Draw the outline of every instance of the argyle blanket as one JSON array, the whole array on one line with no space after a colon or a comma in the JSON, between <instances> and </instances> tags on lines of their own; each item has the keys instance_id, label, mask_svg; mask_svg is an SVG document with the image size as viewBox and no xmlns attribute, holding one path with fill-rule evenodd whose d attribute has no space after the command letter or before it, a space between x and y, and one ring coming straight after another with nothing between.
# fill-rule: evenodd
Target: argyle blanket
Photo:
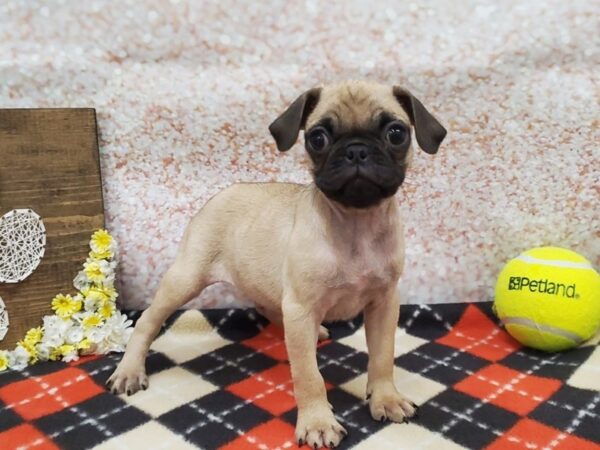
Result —
<instances>
[{"instance_id":1,"label":"argyle blanket","mask_svg":"<svg viewBox=\"0 0 600 450\"><path fill-rule=\"evenodd\" d=\"M292 449L296 412L282 332L251 310L180 311L168 320L163 331L154 343L147 364L151 387L132 396L114 396L103 385L122 355L114 354L101 357L88 357L72 363L44 362L20 372L11 371L0 374L0 449L138 449ZM406 424L379 423L371 419L365 399L367 355L362 319L331 325L331 339L319 344L318 363L337 417L349 432L339 448L397 449L600 449L600 347L595 343L561 354L546 354L523 348L499 327L488 303L468 304L403 306L396 341L395 376L398 387L407 397L421 405L418 416Z\"/></svg>"}]
</instances>

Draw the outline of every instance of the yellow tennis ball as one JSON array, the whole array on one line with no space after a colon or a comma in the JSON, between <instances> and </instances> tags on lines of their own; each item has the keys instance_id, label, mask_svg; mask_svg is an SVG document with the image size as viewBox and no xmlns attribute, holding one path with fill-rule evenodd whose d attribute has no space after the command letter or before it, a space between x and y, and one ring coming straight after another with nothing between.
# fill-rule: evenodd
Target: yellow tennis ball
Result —
<instances>
[{"instance_id":1,"label":"yellow tennis ball","mask_svg":"<svg viewBox=\"0 0 600 450\"><path fill-rule=\"evenodd\" d=\"M542 247L527 251L507 263L499 275L495 291L494 311L512 336L525 345L545 351L559 351L574 347L593 336L600 328L600 276L593 268L588 260L573 251L555 247Z\"/></svg>"}]
</instances>

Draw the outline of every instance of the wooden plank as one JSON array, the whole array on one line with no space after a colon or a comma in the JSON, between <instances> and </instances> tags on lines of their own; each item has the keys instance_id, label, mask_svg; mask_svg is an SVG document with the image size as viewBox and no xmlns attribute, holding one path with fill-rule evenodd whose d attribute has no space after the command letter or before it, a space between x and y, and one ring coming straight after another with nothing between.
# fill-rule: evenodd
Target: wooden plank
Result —
<instances>
[{"instance_id":1,"label":"wooden plank","mask_svg":"<svg viewBox=\"0 0 600 450\"><path fill-rule=\"evenodd\" d=\"M8 334L0 344L0 349L12 349L17 340L21 339L29 328L40 325L41 316L51 313L50 302L57 293L75 293L72 281L86 259L89 250L88 243L93 231L104 226L102 191L98 149L96 116L94 109L0 109L0 216L15 208L31 208L41 216L47 232L47 244L44 257L35 272L23 282L14 284L0 284L0 294L7 306L10 322Z\"/></svg>"}]
</instances>

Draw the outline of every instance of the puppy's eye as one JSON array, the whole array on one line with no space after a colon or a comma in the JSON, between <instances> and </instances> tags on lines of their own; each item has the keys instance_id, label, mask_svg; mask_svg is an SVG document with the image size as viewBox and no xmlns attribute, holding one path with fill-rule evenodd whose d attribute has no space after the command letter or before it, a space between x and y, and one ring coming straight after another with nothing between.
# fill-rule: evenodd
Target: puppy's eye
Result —
<instances>
[{"instance_id":1,"label":"puppy's eye","mask_svg":"<svg viewBox=\"0 0 600 450\"><path fill-rule=\"evenodd\" d=\"M308 138L308 142L311 148L316 151L321 151L325 149L329 144L329 136L327 132L324 128L319 127L314 129L310 132Z\"/></svg>"},{"instance_id":2,"label":"puppy's eye","mask_svg":"<svg viewBox=\"0 0 600 450\"><path fill-rule=\"evenodd\" d=\"M403 144L406 140L408 136L408 131L406 127L402 124L398 122L394 122L388 126L385 135L386 140L393 146L397 146Z\"/></svg>"}]
</instances>

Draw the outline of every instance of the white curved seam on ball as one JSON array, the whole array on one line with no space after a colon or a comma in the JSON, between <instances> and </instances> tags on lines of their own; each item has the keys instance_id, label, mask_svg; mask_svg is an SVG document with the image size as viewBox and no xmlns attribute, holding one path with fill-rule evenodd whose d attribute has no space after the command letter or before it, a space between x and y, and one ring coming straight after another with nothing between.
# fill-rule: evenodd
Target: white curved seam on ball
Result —
<instances>
[{"instance_id":1,"label":"white curved seam on ball","mask_svg":"<svg viewBox=\"0 0 600 450\"><path fill-rule=\"evenodd\" d=\"M519 255L516 259L523 261L527 263L545 265L550 266L559 267L588 270L594 270L589 262L574 262L558 260L548 260L537 258L527 255Z\"/></svg>"},{"instance_id":2,"label":"white curved seam on ball","mask_svg":"<svg viewBox=\"0 0 600 450\"><path fill-rule=\"evenodd\" d=\"M504 325L519 325L526 326L545 332L563 337L573 341L577 344L581 343L585 340L576 334L560 328L547 325L543 324L539 324L529 319L521 317L505 317L501 319Z\"/></svg>"}]
</instances>

